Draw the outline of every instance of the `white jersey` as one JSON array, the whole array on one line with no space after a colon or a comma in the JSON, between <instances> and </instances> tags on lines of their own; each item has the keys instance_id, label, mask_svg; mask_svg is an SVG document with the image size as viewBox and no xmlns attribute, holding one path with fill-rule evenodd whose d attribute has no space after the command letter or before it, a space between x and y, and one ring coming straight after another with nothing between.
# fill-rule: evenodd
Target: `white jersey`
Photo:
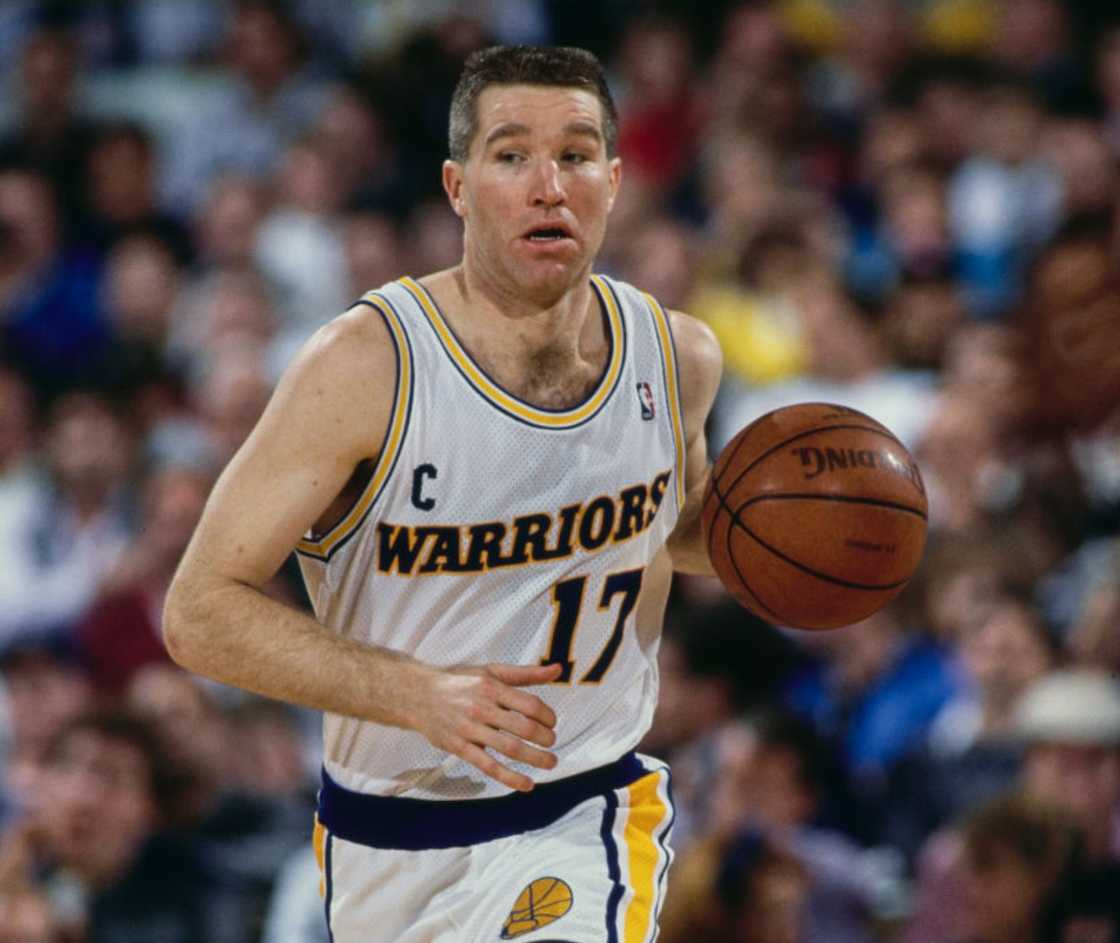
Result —
<instances>
[{"instance_id":1,"label":"white jersey","mask_svg":"<svg viewBox=\"0 0 1120 943\"><path fill-rule=\"evenodd\" d=\"M436 666L563 663L562 680L533 690L555 710L558 764L551 772L510 763L538 782L567 777L611 762L635 746L648 727L657 698L656 633L639 639L634 614L642 591L643 575L672 530L683 502L684 443L678 374L667 315L652 298L623 283L595 275L592 280L610 341L610 356L596 389L572 409L552 410L531 406L496 385L462 347L426 289L407 277L363 296L371 317L383 317L395 343L399 368L396 398L385 445L365 491L341 521L325 534L309 534L298 546L300 563L317 619L348 638L401 651ZM325 769L337 784L359 792L427 799L486 798L510 792L465 762L433 747L418 733L327 713L324 720Z\"/></svg>"}]
</instances>

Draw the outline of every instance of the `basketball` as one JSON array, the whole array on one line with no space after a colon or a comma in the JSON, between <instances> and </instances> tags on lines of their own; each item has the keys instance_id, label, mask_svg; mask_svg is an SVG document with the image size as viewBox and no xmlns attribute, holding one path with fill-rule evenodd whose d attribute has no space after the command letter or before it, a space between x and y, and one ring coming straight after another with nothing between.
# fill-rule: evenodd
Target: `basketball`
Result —
<instances>
[{"instance_id":1,"label":"basketball","mask_svg":"<svg viewBox=\"0 0 1120 943\"><path fill-rule=\"evenodd\" d=\"M720 581L743 606L766 621L795 628L831 629L857 622L884 606L905 587L920 563L926 539L928 503L918 467L909 453L887 428L861 412L832 404L806 403L774 410L743 429L725 446L714 466L703 501L702 524L709 555Z\"/></svg>"}]
</instances>

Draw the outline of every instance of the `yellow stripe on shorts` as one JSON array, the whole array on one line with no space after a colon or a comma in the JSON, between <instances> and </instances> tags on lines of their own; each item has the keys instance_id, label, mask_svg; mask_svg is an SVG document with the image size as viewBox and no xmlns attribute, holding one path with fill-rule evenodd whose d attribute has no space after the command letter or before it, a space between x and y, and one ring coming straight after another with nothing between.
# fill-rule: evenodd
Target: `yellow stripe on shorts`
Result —
<instances>
[{"instance_id":1,"label":"yellow stripe on shorts","mask_svg":"<svg viewBox=\"0 0 1120 943\"><path fill-rule=\"evenodd\" d=\"M624 834L624 840L628 850L629 881L633 894L626 911L623 937L624 943L645 943L653 920L656 895L657 869L661 856L655 835L669 813L667 804L661 797L658 789L664 775L660 772L653 772L632 783L628 788L630 809Z\"/></svg>"},{"instance_id":2,"label":"yellow stripe on shorts","mask_svg":"<svg viewBox=\"0 0 1120 943\"><path fill-rule=\"evenodd\" d=\"M313 849L320 876L319 885L319 897L325 899L326 893L325 856L326 828L321 824L316 815L314 824L313 837Z\"/></svg>"}]
</instances>

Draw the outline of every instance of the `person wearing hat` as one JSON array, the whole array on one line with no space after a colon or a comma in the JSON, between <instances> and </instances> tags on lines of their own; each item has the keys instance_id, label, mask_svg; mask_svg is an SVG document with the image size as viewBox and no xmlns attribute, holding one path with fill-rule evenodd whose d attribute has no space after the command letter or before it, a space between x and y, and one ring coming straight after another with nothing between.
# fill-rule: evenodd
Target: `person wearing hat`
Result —
<instances>
[{"instance_id":1,"label":"person wearing hat","mask_svg":"<svg viewBox=\"0 0 1120 943\"><path fill-rule=\"evenodd\" d=\"M1016 710L1015 727L1026 748L1021 780L1027 794L1062 806L1080 828L1080 847L1076 862L1055 904L1059 927L1056 939L1120 942L1120 682L1111 674L1083 669L1056 671L1040 679L1025 692Z\"/></svg>"}]
</instances>

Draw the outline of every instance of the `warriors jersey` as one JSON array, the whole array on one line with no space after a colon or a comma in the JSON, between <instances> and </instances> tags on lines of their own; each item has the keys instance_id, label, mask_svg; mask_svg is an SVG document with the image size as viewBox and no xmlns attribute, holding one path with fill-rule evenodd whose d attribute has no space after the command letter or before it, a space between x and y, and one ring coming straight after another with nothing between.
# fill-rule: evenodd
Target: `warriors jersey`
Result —
<instances>
[{"instance_id":1,"label":"warriors jersey","mask_svg":"<svg viewBox=\"0 0 1120 943\"><path fill-rule=\"evenodd\" d=\"M666 581L647 578L650 566L668 567L662 549L683 504L684 440L677 369L668 317L654 299L623 283L597 275L591 279L611 351L600 379L583 403L559 411L532 406L497 385L464 348L427 290L406 277L362 297L369 317L384 319L395 346L398 366L395 403L383 450L364 492L340 522L325 533L310 534L297 545L300 563L316 616L328 628L353 640L397 650L436 666L561 663L564 672L556 683L531 689L555 710L557 767L547 772L503 759L538 782L571 776L610 763L634 747L648 727L657 698L656 630L640 637L635 624L645 587ZM461 759L434 748L419 733L327 713L324 722L325 769L337 784L358 792L425 799L487 798L509 792Z\"/></svg>"}]
</instances>

